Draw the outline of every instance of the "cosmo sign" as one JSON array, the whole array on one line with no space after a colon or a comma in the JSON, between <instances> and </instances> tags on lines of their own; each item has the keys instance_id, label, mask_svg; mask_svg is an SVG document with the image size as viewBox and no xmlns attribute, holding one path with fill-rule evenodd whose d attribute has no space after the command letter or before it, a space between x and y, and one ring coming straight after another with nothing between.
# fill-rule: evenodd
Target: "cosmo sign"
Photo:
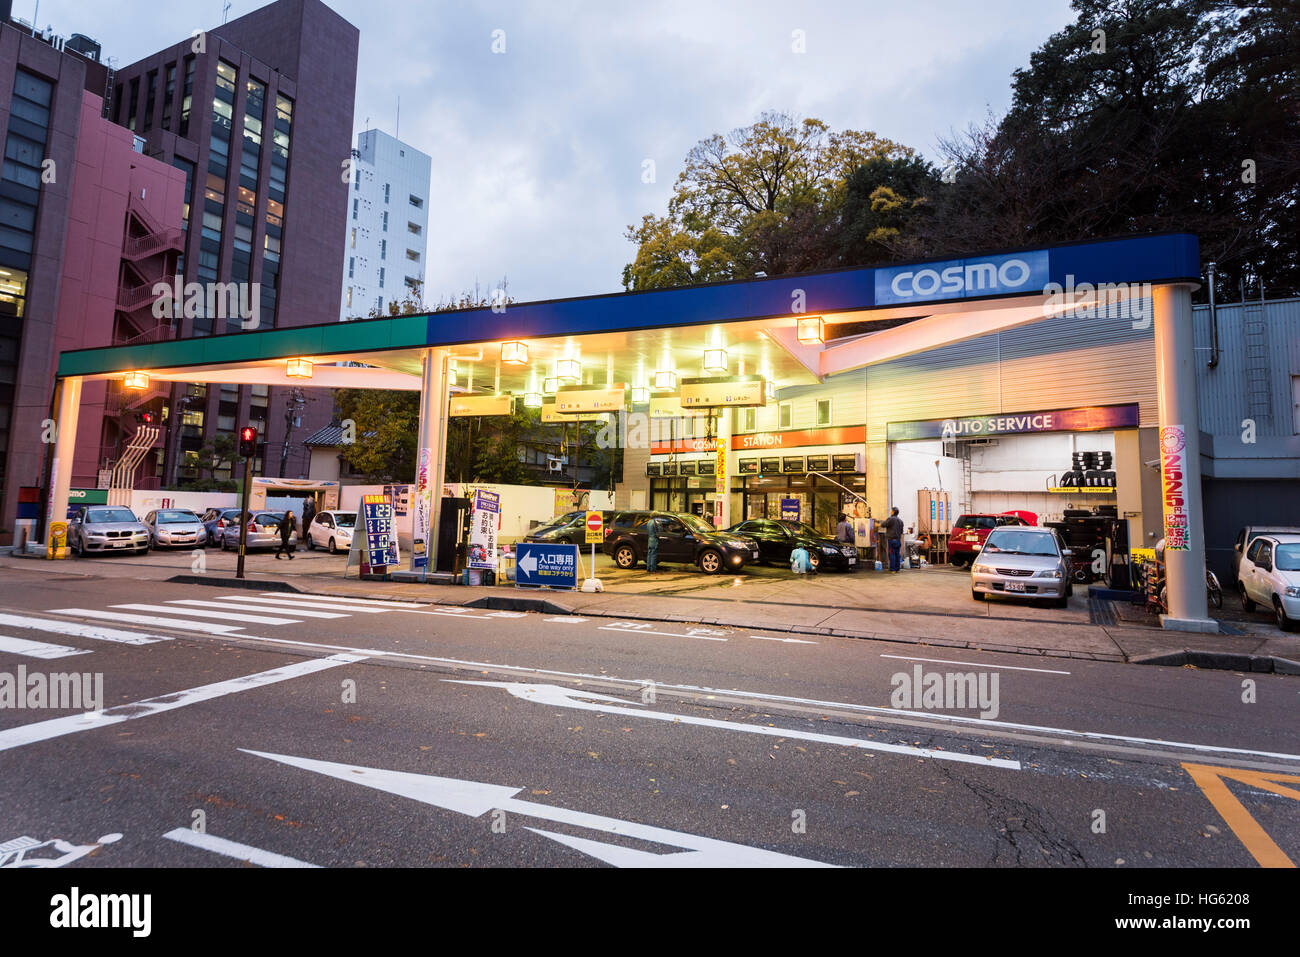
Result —
<instances>
[{"instance_id":1,"label":"cosmo sign","mask_svg":"<svg viewBox=\"0 0 1300 957\"><path fill-rule=\"evenodd\" d=\"M1046 250L881 269L875 271L875 305L906 304L918 302L1029 293L1043 290L1049 279L1049 255Z\"/></svg>"}]
</instances>

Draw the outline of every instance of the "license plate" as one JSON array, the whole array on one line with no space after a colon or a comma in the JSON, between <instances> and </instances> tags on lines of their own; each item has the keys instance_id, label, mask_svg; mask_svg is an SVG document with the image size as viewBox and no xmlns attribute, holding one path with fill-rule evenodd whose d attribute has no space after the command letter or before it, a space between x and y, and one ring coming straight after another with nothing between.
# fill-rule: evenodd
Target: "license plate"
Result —
<instances>
[{"instance_id":1,"label":"license plate","mask_svg":"<svg viewBox=\"0 0 1300 957\"><path fill-rule=\"evenodd\" d=\"M758 559L759 555L759 551L755 551L751 553L753 559Z\"/></svg>"},{"instance_id":2,"label":"license plate","mask_svg":"<svg viewBox=\"0 0 1300 957\"><path fill-rule=\"evenodd\" d=\"M1025 584L1022 582L1008 582L1005 586L1006 590L1012 592L1025 592Z\"/></svg>"},{"instance_id":3,"label":"license plate","mask_svg":"<svg viewBox=\"0 0 1300 957\"><path fill-rule=\"evenodd\" d=\"M121 548L126 547L131 543L124 541L109 542L109 547L116 548Z\"/></svg>"},{"instance_id":4,"label":"license plate","mask_svg":"<svg viewBox=\"0 0 1300 957\"><path fill-rule=\"evenodd\" d=\"M853 557L849 557L848 560L848 565L852 565L856 564L857 559Z\"/></svg>"}]
</instances>

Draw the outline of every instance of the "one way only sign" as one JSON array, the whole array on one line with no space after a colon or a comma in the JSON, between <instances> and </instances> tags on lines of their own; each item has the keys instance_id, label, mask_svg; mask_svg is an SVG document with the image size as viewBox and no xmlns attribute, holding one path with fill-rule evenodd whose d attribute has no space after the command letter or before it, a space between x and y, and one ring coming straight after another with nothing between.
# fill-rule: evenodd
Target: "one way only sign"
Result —
<instances>
[{"instance_id":1,"label":"one way only sign","mask_svg":"<svg viewBox=\"0 0 1300 957\"><path fill-rule=\"evenodd\" d=\"M548 544L523 542L517 545L516 586L576 589L578 583L578 546L569 544Z\"/></svg>"}]
</instances>

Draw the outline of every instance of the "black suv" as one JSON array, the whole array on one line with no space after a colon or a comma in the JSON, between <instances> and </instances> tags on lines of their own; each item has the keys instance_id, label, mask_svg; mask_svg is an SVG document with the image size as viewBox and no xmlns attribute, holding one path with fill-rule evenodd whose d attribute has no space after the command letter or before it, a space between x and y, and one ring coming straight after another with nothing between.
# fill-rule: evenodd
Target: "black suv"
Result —
<instances>
[{"instance_id":1,"label":"black suv","mask_svg":"<svg viewBox=\"0 0 1300 957\"><path fill-rule=\"evenodd\" d=\"M751 519L733 526L728 530L734 534L756 540L759 546L761 561L789 565L791 551L800 544L808 551L813 569L831 568L851 570L857 566L858 552L854 545L837 541L804 523L786 520Z\"/></svg>"},{"instance_id":2,"label":"black suv","mask_svg":"<svg viewBox=\"0 0 1300 957\"><path fill-rule=\"evenodd\" d=\"M683 563L696 564L707 574L740 570L746 562L757 561L759 557L758 544L751 539L726 531L715 529L695 514L652 511L619 512L605 540L603 551L613 558L618 568L629 569L645 559L648 542L649 522L655 522L658 529L658 560L663 563Z\"/></svg>"}]
</instances>

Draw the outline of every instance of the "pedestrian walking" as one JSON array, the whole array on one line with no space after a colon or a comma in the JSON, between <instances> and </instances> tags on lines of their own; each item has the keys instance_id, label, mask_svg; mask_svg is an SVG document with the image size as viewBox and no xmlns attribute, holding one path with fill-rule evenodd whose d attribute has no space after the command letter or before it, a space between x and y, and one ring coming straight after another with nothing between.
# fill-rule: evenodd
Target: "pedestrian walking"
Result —
<instances>
[{"instance_id":1,"label":"pedestrian walking","mask_svg":"<svg viewBox=\"0 0 1300 957\"><path fill-rule=\"evenodd\" d=\"M901 566L901 551L904 526L897 507L892 507L890 516L884 521L884 530L888 549L890 573L899 573Z\"/></svg>"},{"instance_id":2,"label":"pedestrian walking","mask_svg":"<svg viewBox=\"0 0 1300 957\"><path fill-rule=\"evenodd\" d=\"M304 531L309 528L314 518L316 511L315 496L305 498L303 509L301 526Z\"/></svg>"},{"instance_id":3,"label":"pedestrian walking","mask_svg":"<svg viewBox=\"0 0 1300 957\"><path fill-rule=\"evenodd\" d=\"M296 527L296 519L293 510L286 510L285 515L280 524L280 532L281 546L277 549L275 557L278 561L286 551L288 558L293 561L295 547L290 538Z\"/></svg>"}]
</instances>

